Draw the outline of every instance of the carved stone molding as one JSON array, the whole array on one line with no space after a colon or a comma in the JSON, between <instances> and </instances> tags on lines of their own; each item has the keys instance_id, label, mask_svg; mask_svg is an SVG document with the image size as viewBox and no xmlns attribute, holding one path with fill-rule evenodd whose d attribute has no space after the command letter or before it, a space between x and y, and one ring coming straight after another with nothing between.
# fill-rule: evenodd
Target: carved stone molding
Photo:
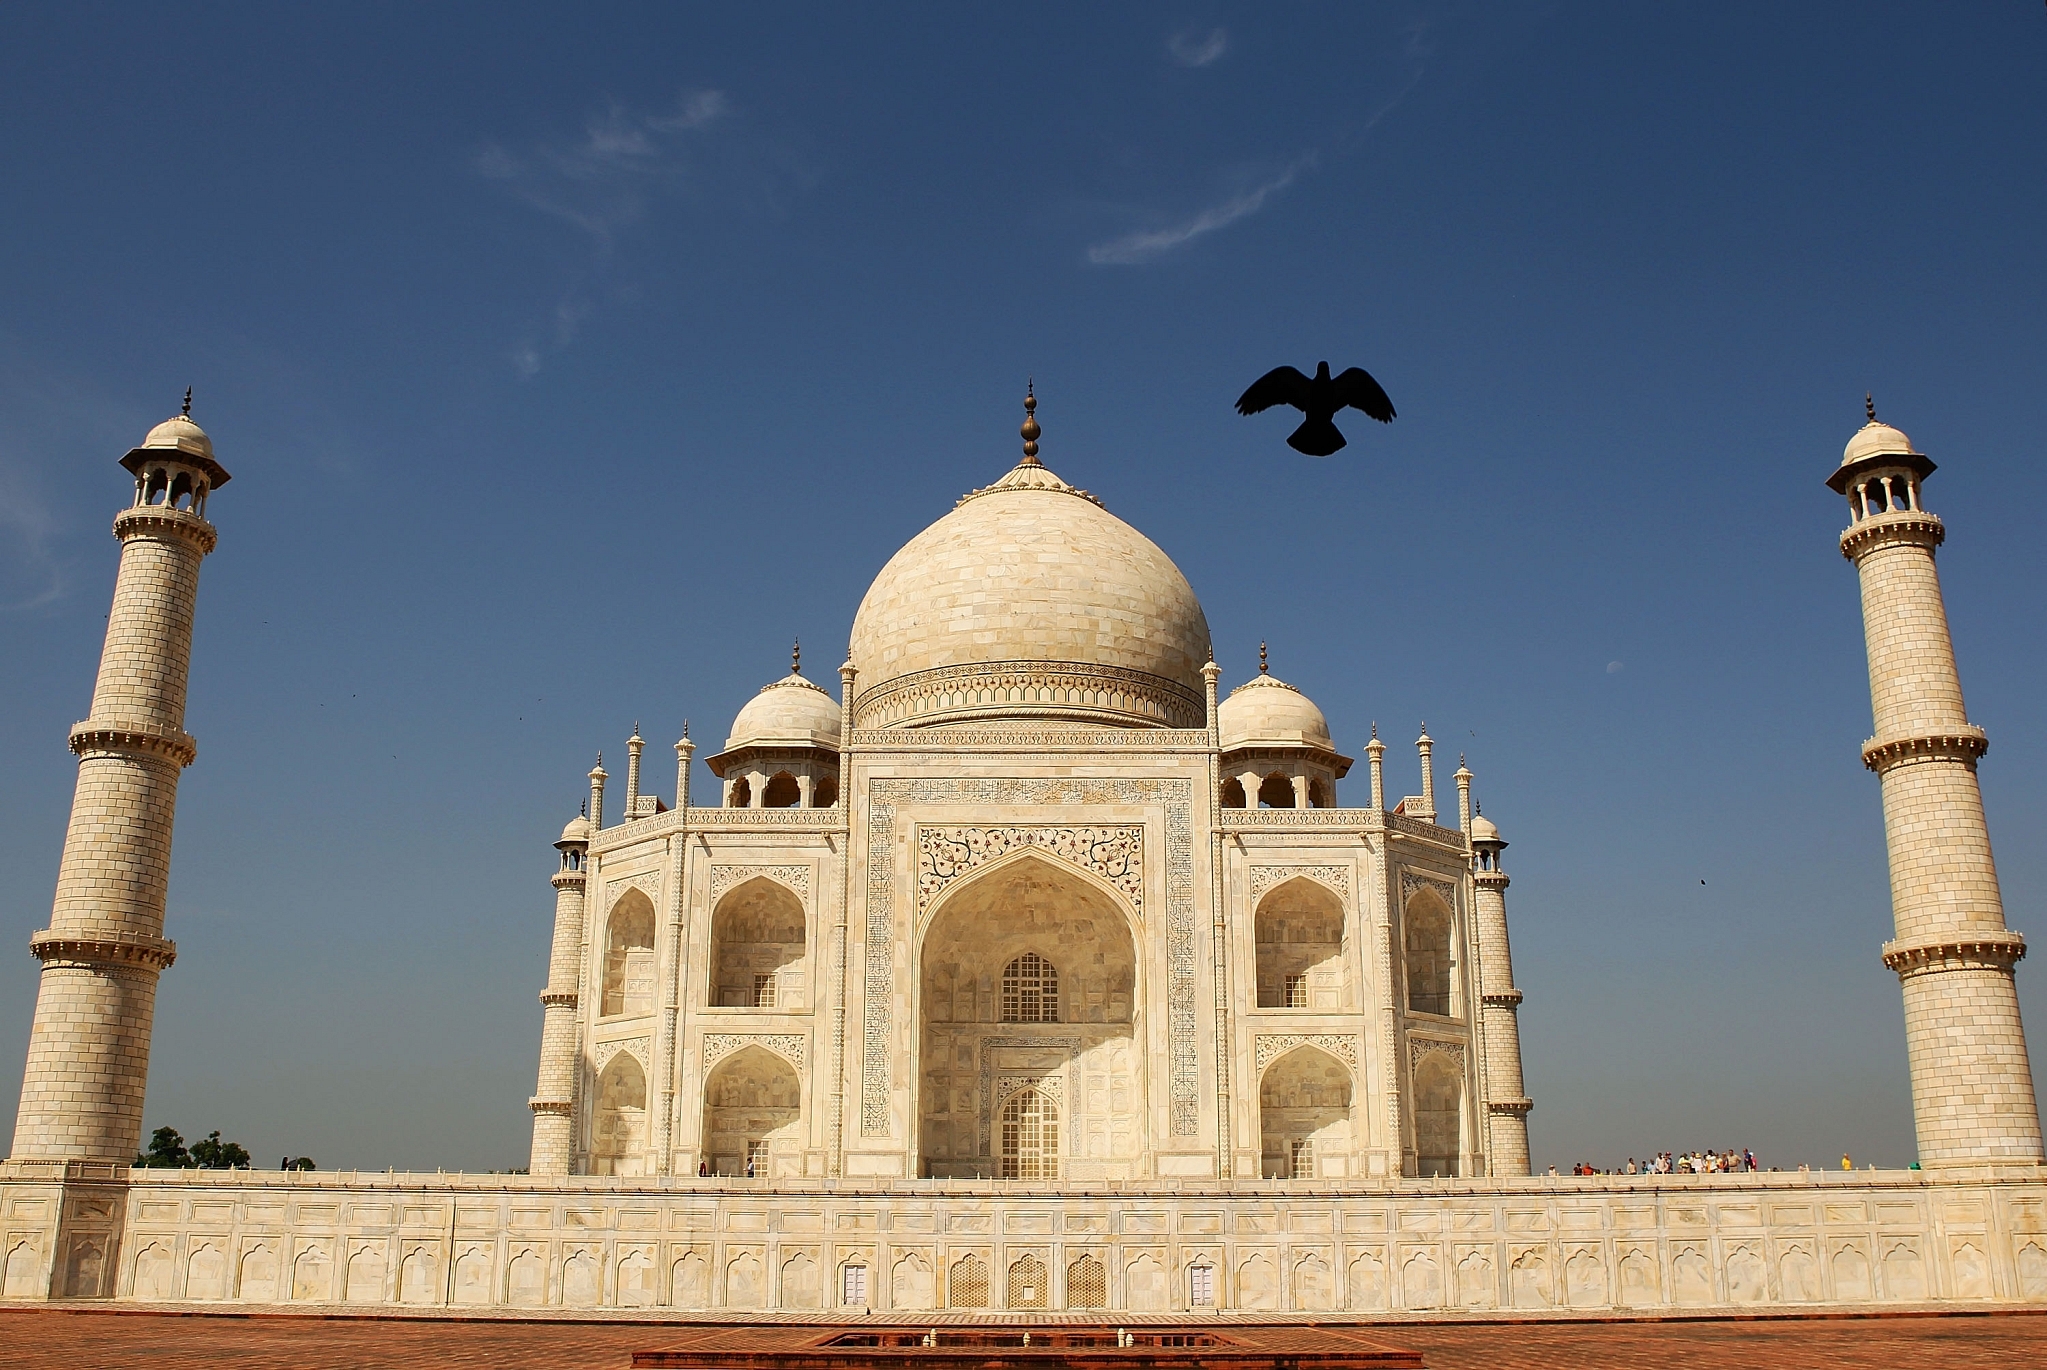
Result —
<instances>
[{"instance_id":1,"label":"carved stone molding","mask_svg":"<svg viewBox=\"0 0 2047 1370\"><path fill-rule=\"evenodd\" d=\"M868 780L867 881L861 1075L861 1136L888 1136L895 976L896 908L894 847L897 805L1026 806L1154 804L1163 808L1165 860L1167 1082L1171 1136L1196 1134L1200 1102L1195 978L1194 783L1191 779L1131 778L1027 778L925 779L877 776Z\"/></svg>"},{"instance_id":2,"label":"carved stone molding","mask_svg":"<svg viewBox=\"0 0 2047 1370\"><path fill-rule=\"evenodd\" d=\"M1248 871L1250 899L1254 906L1269 889L1298 877L1308 878L1332 890L1347 906L1351 898L1350 868L1342 865L1293 866L1289 865L1250 866Z\"/></svg>"},{"instance_id":3,"label":"carved stone molding","mask_svg":"<svg viewBox=\"0 0 2047 1370\"><path fill-rule=\"evenodd\" d=\"M190 766L196 758L196 740L182 730L144 721L88 719L74 725L69 736L69 749L82 758L90 753L143 754L171 762L180 767Z\"/></svg>"},{"instance_id":4,"label":"carved stone molding","mask_svg":"<svg viewBox=\"0 0 2047 1370\"><path fill-rule=\"evenodd\" d=\"M866 729L916 722L969 721L997 717L1115 721L1133 719L1161 726L1190 729L1204 725L1206 705L1201 693L1164 677L1128 668L1089 663L1017 660L955 664L890 678L861 693L854 702L857 728Z\"/></svg>"},{"instance_id":5,"label":"carved stone molding","mask_svg":"<svg viewBox=\"0 0 2047 1370\"><path fill-rule=\"evenodd\" d=\"M1464 1069L1465 1049L1464 1044L1433 1038L1409 1037L1409 1057L1411 1070L1418 1068L1423 1059L1429 1055L1440 1054L1448 1056L1456 1070L1462 1075Z\"/></svg>"},{"instance_id":6,"label":"carved stone molding","mask_svg":"<svg viewBox=\"0 0 2047 1370\"><path fill-rule=\"evenodd\" d=\"M1979 758L1987 752L1987 736L1981 728L1965 724L1943 733L1869 741L1865 744L1862 755L1865 766L1880 776L1901 765L1926 762L1951 762L1963 764L1973 770Z\"/></svg>"},{"instance_id":7,"label":"carved stone molding","mask_svg":"<svg viewBox=\"0 0 2047 1370\"><path fill-rule=\"evenodd\" d=\"M1016 1081L1016 1086L1053 1084L1046 1096L1057 1101L1063 1099L1062 1072L1048 1069L1035 1075L1007 1074L997 1078L992 1061L998 1049L1019 1049L1063 1052L1066 1058L1063 1071L1072 1071L1086 1045L1080 1037L1016 1037L986 1037L981 1043L977 1146L976 1155L993 1159L999 1102L1015 1089L1004 1089L1004 1081ZM1079 1157L1082 1146L1082 1110L1077 1106L1066 1110L1067 1156Z\"/></svg>"},{"instance_id":8,"label":"carved stone molding","mask_svg":"<svg viewBox=\"0 0 2047 1370\"><path fill-rule=\"evenodd\" d=\"M966 874L1017 850L1038 850L1097 875L1127 898L1141 919L1143 914L1143 825L1075 827L935 827L917 826L919 916L947 886Z\"/></svg>"},{"instance_id":9,"label":"carved stone molding","mask_svg":"<svg viewBox=\"0 0 2047 1370\"><path fill-rule=\"evenodd\" d=\"M601 1072L621 1052L631 1055L644 1069L650 1068L650 1038L645 1035L633 1038L612 1040L597 1043L594 1049L595 1067Z\"/></svg>"},{"instance_id":10,"label":"carved stone molding","mask_svg":"<svg viewBox=\"0 0 2047 1370\"><path fill-rule=\"evenodd\" d=\"M176 959L176 944L170 940L139 933L115 933L91 934L49 929L32 934L31 953L46 965L133 969L157 971L170 967Z\"/></svg>"},{"instance_id":11,"label":"carved stone molding","mask_svg":"<svg viewBox=\"0 0 2047 1370\"><path fill-rule=\"evenodd\" d=\"M651 871L627 877L606 881L604 887L604 909L608 913L627 889L637 889L658 905L660 872Z\"/></svg>"},{"instance_id":12,"label":"carved stone molding","mask_svg":"<svg viewBox=\"0 0 2047 1370\"><path fill-rule=\"evenodd\" d=\"M1444 877L1403 867L1400 872L1401 905L1403 909L1414 894L1423 889L1430 889L1444 900L1454 914L1457 909L1457 882Z\"/></svg>"},{"instance_id":13,"label":"carved stone molding","mask_svg":"<svg viewBox=\"0 0 2047 1370\"><path fill-rule=\"evenodd\" d=\"M758 1046L786 1059L800 1072L804 1067L808 1039L801 1034L704 1033L702 1041L701 1069L708 1071L712 1064L726 1056L750 1046Z\"/></svg>"},{"instance_id":14,"label":"carved stone molding","mask_svg":"<svg viewBox=\"0 0 2047 1370\"><path fill-rule=\"evenodd\" d=\"M1040 1075L1004 1075L995 1077L993 1103L998 1111L1011 1096L1026 1089L1034 1089L1053 1103L1063 1103L1063 1076L1056 1073Z\"/></svg>"},{"instance_id":15,"label":"carved stone molding","mask_svg":"<svg viewBox=\"0 0 2047 1370\"><path fill-rule=\"evenodd\" d=\"M1140 751L1178 753L1213 751L1212 739L1205 728L1144 728L1047 725L1041 722L1016 724L991 721L983 726L862 728L853 731L849 746L863 752L949 752L963 749L1043 751Z\"/></svg>"},{"instance_id":16,"label":"carved stone molding","mask_svg":"<svg viewBox=\"0 0 2047 1370\"><path fill-rule=\"evenodd\" d=\"M1944 541L1944 525L1937 516L1920 511L1909 511L1901 513L1881 515L1856 523L1842 533L1839 541L1844 558L1855 561L1870 552L1886 546L1909 545L1936 548Z\"/></svg>"},{"instance_id":17,"label":"carved stone molding","mask_svg":"<svg viewBox=\"0 0 2047 1370\"><path fill-rule=\"evenodd\" d=\"M764 877L790 888L808 908L810 901L810 887L811 867L807 864L795 865L713 865L710 874L710 900L713 905L732 887L757 877Z\"/></svg>"},{"instance_id":18,"label":"carved stone molding","mask_svg":"<svg viewBox=\"0 0 2047 1370\"><path fill-rule=\"evenodd\" d=\"M1937 938L1912 943L1886 942L1883 951L1883 963L1902 978L1939 971L1991 969L2009 974L2026 952L2025 938L2017 932L2004 930L1955 937Z\"/></svg>"},{"instance_id":19,"label":"carved stone molding","mask_svg":"<svg viewBox=\"0 0 2047 1370\"><path fill-rule=\"evenodd\" d=\"M129 507L117 514L113 526L114 535L123 540L140 536L171 537L189 544L203 555L210 553L217 545L217 530L203 517L190 511L173 509L159 504Z\"/></svg>"},{"instance_id":20,"label":"carved stone molding","mask_svg":"<svg viewBox=\"0 0 2047 1370\"><path fill-rule=\"evenodd\" d=\"M1274 1060L1302 1046L1313 1046L1341 1059L1355 1073L1360 1065L1356 1038L1346 1034L1258 1034L1255 1038L1255 1070L1260 1076Z\"/></svg>"}]
</instances>

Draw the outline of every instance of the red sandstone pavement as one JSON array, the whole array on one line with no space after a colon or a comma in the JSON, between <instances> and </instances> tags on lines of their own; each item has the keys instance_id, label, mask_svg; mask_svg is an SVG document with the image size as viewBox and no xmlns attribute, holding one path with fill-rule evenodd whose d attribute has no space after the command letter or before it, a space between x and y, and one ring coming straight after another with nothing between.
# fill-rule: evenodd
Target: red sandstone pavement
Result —
<instances>
[{"instance_id":1,"label":"red sandstone pavement","mask_svg":"<svg viewBox=\"0 0 2047 1370\"><path fill-rule=\"evenodd\" d=\"M152 1370L431 1370L473 1367L543 1366L550 1370L626 1370L632 1352L688 1341L687 1325L534 1319L205 1314L20 1307L0 1310L0 1367L148 1367ZM1576 1370L1580 1367L1670 1367L1674 1370L1759 1370L1764 1367L1978 1370L2047 1365L2047 1308L2035 1312L1730 1319L1437 1323L1382 1323L1359 1329L1377 1343L1420 1350L1433 1370ZM773 1340L774 1323L762 1323L763 1343Z\"/></svg>"}]
</instances>

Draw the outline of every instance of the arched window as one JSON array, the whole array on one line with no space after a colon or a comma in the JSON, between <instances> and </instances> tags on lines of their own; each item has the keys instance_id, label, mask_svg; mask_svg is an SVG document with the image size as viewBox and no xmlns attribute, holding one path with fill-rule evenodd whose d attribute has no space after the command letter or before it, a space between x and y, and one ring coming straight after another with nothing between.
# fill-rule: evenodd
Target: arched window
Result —
<instances>
[{"instance_id":1,"label":"arched window","mask_svg":"<svg viewBox=\"0 0 2047 1370\"><path fill-rule=\"evenodd\" d=\"M593 1122L592 1172L601 1175L641 1174L647 1137L647 1095L645 1071L629 1052L619 1051L606 1066L599 1079Z\"/></svg>"},{"instance_id":2,"label":"arched window","mask_svg":"<svg viewBox=\"0 0 2047 1370\"><path fill-rule=\"evenodd\" d=\"M1318 776L1310 779L1309 797L1311 808L1327 808L1334 807L1333 787L1327 779Z\"/></svg>"},{"instance_id":3,"label":"arched window","mask_svg":"<svg viewBox=\"0 0 2047 1370\"><path fill-rule=\"evenodd\" d=\"M1268 1069L1260 1082L1261 1173L1268 1179L1312 1179L1316 1173L1316 1157L1339 1158L1349 1151L1353 1088L1350 1073L1341 1061L1317 1048L1304 1045L1280 1057Z\"/></svg>"},{"instance_id":4,"label":"arched window","mask_svg":"<svg viewBox=\"0 0 2047 1370\"><path fill-rule=\"evenodd\" d=\"M1418 889L1406 903L1403 921L1408 1007L1411 1012L1447 1015L1452 1012L1451 914L1442 897L1430 888Z\"/></svg>"},{"instance_id":5,"label":"arched window","mask_svg":"<svg viewBox=\"0 0 2047 1370\"><path fill-rule=\"evenodd\" d=\"M704 1153L718 1175L769 1178L774 1174L774 1158L778 1152L801 1145L801 1085L789 1062L759 1046L749 1046L720 1062L711 1073L705 1085Z\"/></svg>"},{"instance_id":6,"label":"arched window","mask_svg":"<svg viewBox=\"0 0 2047 1370\"><path fill-rule=\"evenodd\" d=\"M617 900L608 919L600 1016L651 1011L653 999L654 965L654 908L646 893L634 888Z\"/></svg>"},{"instance_id":7,"label":"arched window","mask_svg":"<svg viewBox=\"0 0 2047 1370\"><path fill-rule=\"evenodd\" d=\"M1413 1073L1413 1103L1417 1172L1420 1177L1457 1176L1459 1171L1463 1081L1455 1058L1446 1051L1425 1052Z\"/></svg>"},{"instance_id":8,"label":"arched window","mask_svg":"<svg viewBox=\"0 0 2047 1370\"><path fill-rule=\"evenodd\" d=\"M1000 1008L1000 1021L1022 1023L1059 1021L1058 1008L1059 989L1057 969L1034 952L1028 952L1009 963L1002 973Z\"/></svg>"},{"instance_id":9,"label":"arched window","mask_svg":"<svg viewBox=\"0 0 2047 1370\"><path fill-rule=\"evenodd\" d=\"M800 798L800 788L795 777L785 770L775 774L765 785L763 793L763 808L788 808L798 806Z\"/></svg>"},{"instance_id":10,"label":"arched window","mask_svg":"<svg viewBox=\"0 0 2047 1370\"><path fill-rule=\"evenodd\" d=\"M1230 777L1222 783L1220 791L1220 806L1226 808L1246 808L1245 792L1240 779L1236 777Z\"/></svg>"},{"instance_id":11,"label":"arched window","mask_svg":"<svg viewBox=\"0 0 2047 1370\"><path fill-rule=\"evenodd\" d=\"M813 791L813 807L826 808L834 806L838 801L838 782L836 776L826 775L816 779Z\"/></svg>"},{"instance_id":12,"label":"arched window","mask_svg":"<svg viewBox=\"0 0 2047 1370\"><path fill-rule=\"evenodd\" d=\"M1339 899L1325 885L1299 875L1280 884L1260 899L1254 922L1255 967L1257 980L1257 1007L1341 1011L1344 999L1342 950L1344 913Z\"/></svg>"},{"instance_id":13,"label":"arched window","mask_svg":"<svg viewBox=\"0 0 2047 1370\"><path fill-rule=\"evenodd\" d=\"M748 777L740 776L730 783L728 807L739 808L746 808L751 806L751 785Z\"/></svg>"},{"instance_id":14,"label":"arched window","mask_svg":"<svg viewBox=\"0 0 2047 1370\"><path fill-rule=\"evenodd\" d=\"M1005 1306L1015 1309L1045 1309L1049 1303L1049 1272L1043 1260L1033 1254L1027 1254L1009 1264L1005 1285Z\"/></svg>"},{"instance_id":15,"label":"arched window","mask_svg":"<svg viewBox=\"0 0 2047 1370\"><path fill-rule=\"evenodd\" d=\"M1065 1308L1103 1308L1106 1304L1106 1267L1092 1255L1084 1255L1067 1266Z\"/></svg>"},{"instance_id":16,"label":"arched window","mask_svg":"<svg viewBox=\"0 0 2047 1370\"><path fill-rule=\"evenodd\" d=\"M756 877L732 889L720 899L713 913L710 1004L719 1007L769 1008L800 1011L808 1003L806 967L806 921L803 906L791 889L765 877Z\"/></svg>"},{"instance_id":17,"label":"arched window","mask_svg":"<svg viewBox=\"0 0 2047 1370\"><path fill-rule=\"evenodd\" d=\"M1259 806L1265 808L1295 808L1295 792L1290 778L1275 771L1261 782L1258 795Z\"/></svg>"},{"instance_id":18,"label":"arched window","mask_svg":"<svg viewBox=\"0 0 2047 1370\"><path fill-rule=\"evenodd\" d=\"M1056 1178L1058 1173L1058 1108L1038 1090L1032 1088L1019 1091L1004 1104L1001 1117L1001 1178L1031 1180Z\"/></svg>"}]
</instances>

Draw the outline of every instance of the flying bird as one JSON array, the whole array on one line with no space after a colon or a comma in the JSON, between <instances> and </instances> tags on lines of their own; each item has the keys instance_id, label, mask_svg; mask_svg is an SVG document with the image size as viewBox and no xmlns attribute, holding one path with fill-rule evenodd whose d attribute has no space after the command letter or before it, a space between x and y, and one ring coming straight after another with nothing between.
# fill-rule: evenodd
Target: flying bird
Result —
<instances>
[{"instance_id":1,"label":"flying bird","mask_svg":"<svg viewBox=\"0 0 2047 1370\"><path fill-rule=\"evenodd\" d=\"M1396 416L1393 404L1375 379L1363 369L1354 367L1332 378L1327 361L1322 361L1312 379L1290 365L1275 368L1251 385L1236 402L1237 413L1248 416L1282 404L1302 410L1306 418L1286 440L1293 449L1314 457L1329 456L1346 446L1346 440L1331 419L1342 408L1352 407L1383 423L1390 423Z\"/></svg>"}]
</instances>

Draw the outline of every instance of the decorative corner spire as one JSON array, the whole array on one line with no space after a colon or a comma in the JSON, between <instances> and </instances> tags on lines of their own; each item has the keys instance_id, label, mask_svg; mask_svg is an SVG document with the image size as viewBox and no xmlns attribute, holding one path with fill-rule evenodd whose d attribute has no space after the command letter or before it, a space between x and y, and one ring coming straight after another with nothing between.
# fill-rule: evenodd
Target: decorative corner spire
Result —
<instances>
[{"instance_id":1,"label":"decorative corner spire","mask_svg":"<svg viewBox=\"0 0 2047 1370\"><path fill-rule=\"evenodd\" d=\"M587 819L587 810L588 806L587 799L579 803L579 817Z\"/></svg>"},{"instance_id":2,"label":"decorative corner spire","mask_svg":"<svg viewBox=\"0 0 2047 1370\"><path fill-rule=\"evenodd\" d=\"M682 723L682 739L687 741L690 735L689 730L689 721L686 717Z\"/></svg>"},{"instance_id":3,"label":"decorative corner spire","mask_svg":"<svg viewBox=\"0 0 2047 1370\"><path fill-rule=\"evenodd\" d=\"M1261 676L1269 673L1267 644L1261 640L1259 655L1259 672Z\"/></svg>"},{"instance_id":4,"label":"decorative corner spire","mask_svg":"<svg viewBox=\"0 0 2047 1370\"><path fill-rule=\"evenodd\" d=\"M1866 392L1865 399L1865 405L1868 423L1878 422L1873 401L1873 392Z\"/></svg>"},{"instance_id":5,"label":"decorative corner spire","mask_svg":"<svg viewBox=\"0 0 2047 1370\"><path fill-rule=\"evenodd\" d=\"M800 638L792 640L792 675L800 675L800 661L801 657Z\"/></svg>"},{"instance_id":6,"label":"decorative corner spire","mask_svg":"<svg viewBox=\"0 0 2047 1370\"><path fill-rule=\"evenodd\" d=\"M1372 740L1377 740L1378 737L1376 721L1374 720L1371 725L1371 730L1370 735Z\"/></svg>"},{"instance_id":7,"label":"decorative corner spire","mask_svg":"<svg viewBox=\"0 0 2047 1370\"><path fill-rule=\"evenodd\" d=\"M641 741L645 740L641 736L639 720L636 720L634 726L632 734L628 741Z\"/></svg>"},{"instance_id":8,"label":"decorative corner spire","mask_svg":"<svg viewBox=\"0 0 2047 1370\"><path fill-rule=\"evenodd\" d=\"M1027 378L1027 391L1024 405L1026 416L1019 431L1023 440L1023 465L1039 466L1038 456L1038 440L1042 431L1035 417L1036 400L1034 394L1034 380Z\"/></svg>"},{"instance_id":9,"label":"decorative corner spire","mask_svg":"<svg viewBox=\"0 0 2047 1370\"><path fill-rule=\"evenodd\" d=\"M192 387L188 385L183 400L181 411L181 416L189 418L192 403L193 391Z\"/></svg>"}]
</instances>

